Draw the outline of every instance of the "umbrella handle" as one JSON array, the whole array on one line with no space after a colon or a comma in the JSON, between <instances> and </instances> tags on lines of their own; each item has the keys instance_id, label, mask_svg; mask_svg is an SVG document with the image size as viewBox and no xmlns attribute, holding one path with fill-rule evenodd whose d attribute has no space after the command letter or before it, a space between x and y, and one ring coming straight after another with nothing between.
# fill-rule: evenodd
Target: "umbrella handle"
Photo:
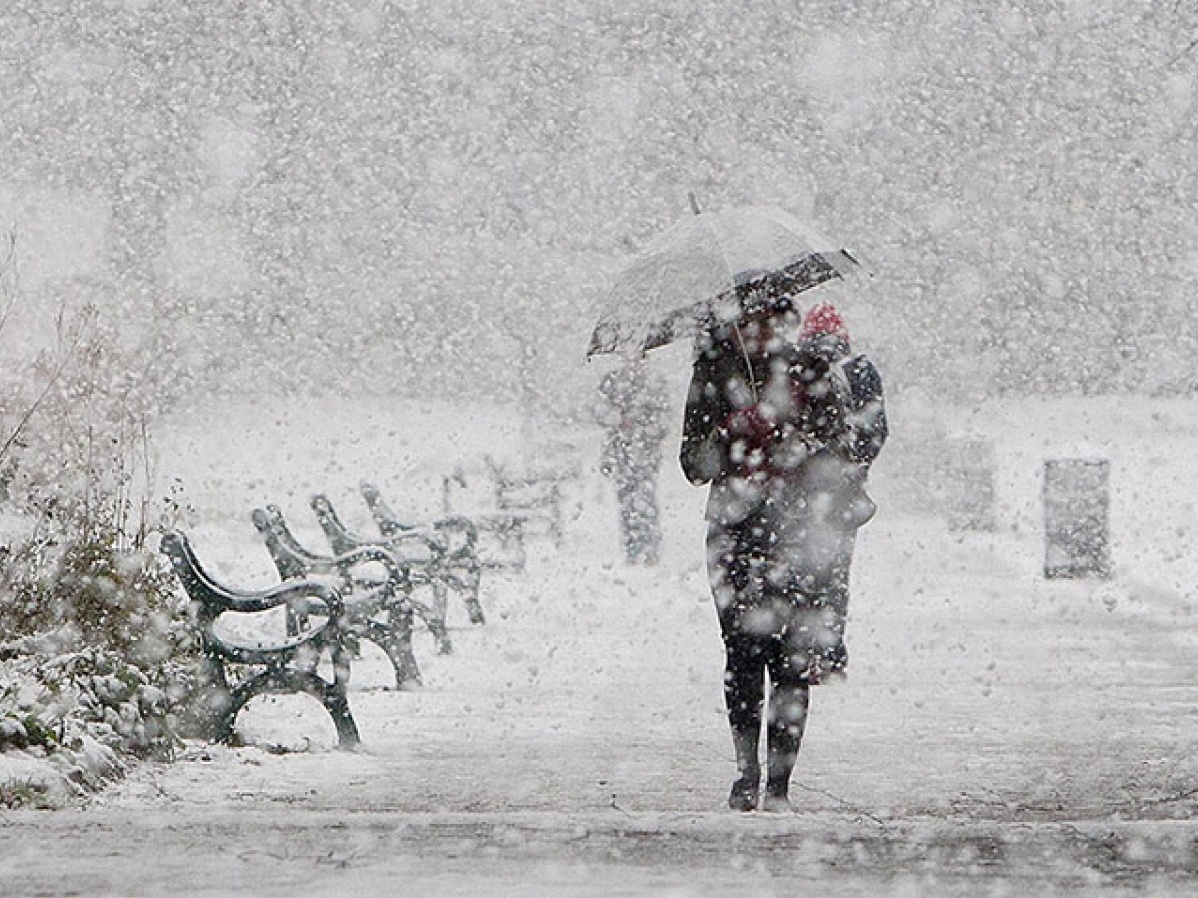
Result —
<instances>
[{"instance_id":1,"label":"umbrella handle","mask_svg":"<svg viewBox=\"0 0 1198 898\"><path fill-rule=\"evenodd\" d=\"M741 333L738 322L733 322L733 328L739 348L746 366L748 377L748 382L754 405L758 404L760 400L758 394L755 378L755 374L751 358L749 354Z\"/></svg>"}]
</instances>

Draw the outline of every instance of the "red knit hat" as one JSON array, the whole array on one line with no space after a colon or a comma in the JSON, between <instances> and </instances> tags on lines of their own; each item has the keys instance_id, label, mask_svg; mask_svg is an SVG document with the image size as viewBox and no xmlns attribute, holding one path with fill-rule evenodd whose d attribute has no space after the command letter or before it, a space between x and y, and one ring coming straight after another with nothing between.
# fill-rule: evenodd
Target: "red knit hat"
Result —
<instances>
[{"instance_id":1,"label":"red knit hat","mask_svg":"<svg viewBox=\"0 0 1198 898\"><path fill-rule=\"evenodd\" d=\"M817 304L806 313L801 326L800 339L821 335L830 335L849 340L849 335L844 322L837 310L830 303L822 302Z\"/></svg>"}]
</instances>

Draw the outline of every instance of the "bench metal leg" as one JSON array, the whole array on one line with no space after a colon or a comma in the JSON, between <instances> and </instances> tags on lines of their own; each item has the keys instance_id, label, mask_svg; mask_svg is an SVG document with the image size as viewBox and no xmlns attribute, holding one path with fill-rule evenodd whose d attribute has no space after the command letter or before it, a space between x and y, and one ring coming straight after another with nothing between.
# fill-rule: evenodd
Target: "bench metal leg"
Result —
<instances>
[{"instance_id":1,"label":"bench metal leg","mask_svg":"<svg viewBox=\"0 0 1198 898\"><path fill-rule=\"evenodd\" d=\"M438 579L425 579L419 588L420 594L415 590L409 595L415 612L425 624L437 643L439 654L452 654L452 642L449 636L446 623L447 605L447 591L444 583ZM431 594L431 602L422 598L426 594ZM427 593L423 590L427 586Z\"/></svg>"},{"instance_id":2,"label":"bench metal leg","mask_svg":"<svg viewBox=\"0 0 1198 898\"><path fill-rule=\"evenodd\" d=\"M232 691L228 704L216 721L216 742L232 742L237 714L255 695L275 693L289 694L302 692L310 695L322 704L331 716L336 729L340 748L351 748L360 744L360 736L349 706L344 684L329 683L312 671L270 668L251 678Z\"/></svg>"},{"instance_id":3,"label":"bench metal leg","mask_svg":"<svg viewBox=\"0 0 1198 898\"><path fill-rule=\"evenodd\" d=\"M409 616L405 626L393 623L383 624L377 621L370 621L367 626L367 632L362 635L383 649L393 668L397 689L401 689L408 685L422 685L422 677L415 657L412 650L411 635L411 620Z\"/></svg>"},{"instance_id":4,"label":"bench metal leg","mask_svg":"<svg viewBox=\"0 0 1198 898\"><path fill-rule=\"evenodd\" d=\"M463 593L463 598L471 624L481 625L485 623L485 615L479 597L481 574L480 564L474 563L465 566L463 572L454 576L453 583L456 588Z\"/></svg>"}]
</instances>

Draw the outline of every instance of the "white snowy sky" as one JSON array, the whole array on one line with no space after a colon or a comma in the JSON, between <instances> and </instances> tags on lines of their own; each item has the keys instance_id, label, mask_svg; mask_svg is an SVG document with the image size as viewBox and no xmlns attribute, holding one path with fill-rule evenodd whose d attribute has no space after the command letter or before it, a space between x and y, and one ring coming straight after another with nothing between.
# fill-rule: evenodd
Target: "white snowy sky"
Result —
<instances>
[{"instance_id":1,"label":"white snowy sky","mask_svg":"<svg viewBox=\"0 0 1198 898\"><path fill-rule=\"evenodd\" d=\"M192 389L270 389L284 380L312 389L495 394L566 403L596 376L579 360L609 280L655 233L688 212L689 191L708 209L765 201L816 220L871 262L877 277L853 301L850 323L897 388L912 384L957 390L1185 390L1194 384L1192 303L1198 266L1193 140L1198 14L1192 3L1018 2L726 2L326 2L216 0L194 8L153 0L9 1L0 14L0 69L9 88L0 102L0 223L18 230L24 315L44 338L57 303L97 300L146 359L147 370Z\"/></svg>"}]
</instances>

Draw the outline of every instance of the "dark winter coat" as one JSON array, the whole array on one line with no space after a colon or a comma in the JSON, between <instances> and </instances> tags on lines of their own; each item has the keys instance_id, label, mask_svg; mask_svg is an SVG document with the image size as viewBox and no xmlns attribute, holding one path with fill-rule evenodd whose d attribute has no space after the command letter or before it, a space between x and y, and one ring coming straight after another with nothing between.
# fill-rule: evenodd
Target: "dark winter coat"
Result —
<instances>
[{"instance_id":1,"label":"dark winter coat","mask_svg":"<svg viewBox=\"0 0 1198 898\"><path fill-rule=\"evenodd\" d=\"M744 458L755 450L778 458L772 470L781 476L788 468L782 456L800 454L804 457L824 450L867 471L889 435L881 379L876 367L863 355L850 356L847 340L827 336L771 359L748 360L730 337L704 339L696 355L685 413L680 459L685 476L697 486L745 473ZM833 392L841 382L841 411L819 415L801 407L794 386L809 387L804 378L826 380L819 369L822 362L834 379L826 389ZM763 438L758 424L763 417L772 419ZM770 410L765 416L759 412L763 405ZM788 428L787 417L797 418Z\"/></svg>"},{"instance_id":2,"label":"dark winter coat","mask_svg":"<svg viewBox=\"0 0 1198 898\"><path fill-rule=\"evenodd\" d=\"M784 641L796 667L809 669L811 682L845 664L843 637L848 598L848 576L857 529L875 510L864 490L865 476L888 433L880 375L864 356L850 356L846 340L823 337L769 358L747 359L733 339L714 339L697 352L686 410L680 460L686 477L695 484L712 483L707 507L709 573L725 638L759 638Z\"/></svg>"},{"instance_id":3,"label":"dark winter coat","mask_svg":"<svg viewBox=\"0 0 1198 898\"><path fill-rule=\"evenodd\" d=\"M639 366L629 366L608 373L599 384L599 402L594 409L595 419L607 430L600 470L618 481L655 478L661 462L661 447L667 432L668 402L664 385L659 378L651 377Z\"/></svg>"}]
</instances>

